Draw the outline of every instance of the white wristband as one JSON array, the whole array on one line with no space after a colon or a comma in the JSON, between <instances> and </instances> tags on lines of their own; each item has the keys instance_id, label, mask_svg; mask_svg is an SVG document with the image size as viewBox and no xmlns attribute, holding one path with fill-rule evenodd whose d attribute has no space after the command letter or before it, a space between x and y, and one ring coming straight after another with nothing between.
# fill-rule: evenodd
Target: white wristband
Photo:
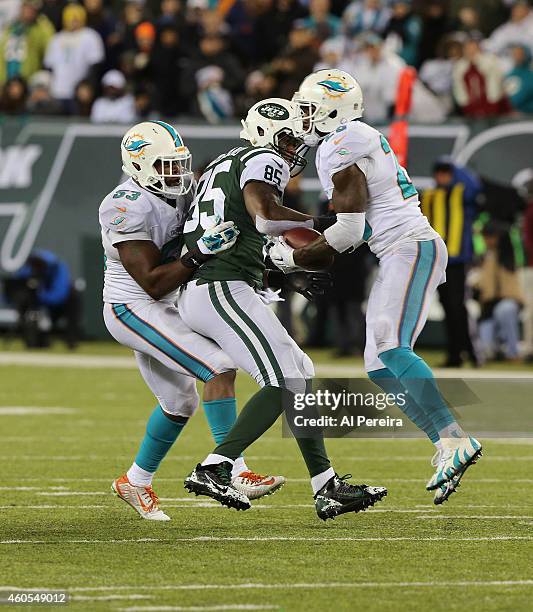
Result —
<instances>
[{"instance_id":1,"label":"white wristband","mask_svg":"<svg viewBox=\"0 0 533 612\"><path fill-rule=\"evenodd\" d=\"M332 248L341 253L356 245L359 245L362 241L365 228L365 213L337 213L337 221L330 227L325 230L323 234L327 242Z\"/></svg>"}]
</instances>

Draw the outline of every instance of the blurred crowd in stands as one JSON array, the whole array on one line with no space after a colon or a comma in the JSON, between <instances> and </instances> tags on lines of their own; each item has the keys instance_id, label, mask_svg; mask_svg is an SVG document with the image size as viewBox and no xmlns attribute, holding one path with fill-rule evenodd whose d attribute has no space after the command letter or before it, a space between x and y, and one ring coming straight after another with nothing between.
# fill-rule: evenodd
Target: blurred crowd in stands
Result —
<instances>
[{"instance_id":1,"label":"blurred crowd in stands","mask_svg":"<svg viewBox=\"0 0 533 612\"><path fill-rule=\"evenodd\" d=\"M392 112L398 76L406 64L418 69L411 118L420 122L437 122L452 114L472 118L533 113L533 10L526 0L102 0L0 0L0 113L14 115L32 114L88 116L95 122L129 122L149 116L196 116L212 123L243 115L255 101L271 96L291 97L303 77L317 68L338 67L355 74L365 94L366 120L371 123L385 123Z\"/></svg>"}]
</instances>

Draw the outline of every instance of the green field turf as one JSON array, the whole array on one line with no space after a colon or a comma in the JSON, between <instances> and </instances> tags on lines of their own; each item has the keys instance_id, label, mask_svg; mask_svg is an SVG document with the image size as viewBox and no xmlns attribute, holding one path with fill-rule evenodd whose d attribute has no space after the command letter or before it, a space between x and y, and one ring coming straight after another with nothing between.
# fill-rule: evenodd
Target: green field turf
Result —
<instances>
[{"instance_id":1,"label":"green field turf","mask_svg":"<svg viewBox=\"0 0 533 612\"><path fill-rule=\"evenodd\" d=\"M182 485L183 477L213 446L201 411L191 420L153 483L172 522L156 524L141 520L130 508L109 493L110 482L129 467L154 401L135 369L3 366L1 371L0 412L1 471L0 534L0 586L67 589L71 595L70 610L326 610L531 610L533 601L532 540L532 486L533 446L523 440L486 440L484 458L466 475L459 493L438 509L423 486L431 472L429 461L433 448L424 440L328 440L328 448L339 473L352 472L355 481L388 486L390 495L376 509L323 524L315 515L305 470L294 440L283 439L277 426L249 450L249 465L258 471L285 474L289 482L276 496L258 501L250 511L241 514L187 494ZM238 398L241 405L256 387L246 376L238 375ZM41 408L41 414L6 414L6 407ZM98 355L107 348L98 344L81 352Z\"/></svg>"}]
</instances>

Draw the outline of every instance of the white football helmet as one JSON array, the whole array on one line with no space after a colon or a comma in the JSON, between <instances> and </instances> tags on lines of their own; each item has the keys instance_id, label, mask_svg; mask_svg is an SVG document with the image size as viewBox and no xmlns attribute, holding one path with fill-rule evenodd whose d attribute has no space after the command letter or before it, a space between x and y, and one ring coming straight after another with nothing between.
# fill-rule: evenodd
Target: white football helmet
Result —
<instances>
[{"instance_id":1,"label":"white football helmet","mask_svg":"<svg viewBox=\"0 0 533 612\"><path fill-rule=\"evenodd\" d=\"M293 95L292 101L300 108L303 118L305 141L312 146L317 144L324 136L333 131L340 125L361 117L363 113L363 97L361 88L356 79L346 72L338 69L323 69L308 75L301 84L298 91Z\"/></svg>"},{"instance_id":2,"label":"white football helmet","mask_svg":"<svg viewBox=\"0 0 533 612\"><path fill-rule=\"evenodd\" d=\"M281 155L289 164L291 177L301 173L307 162L304 157L309 148L303 141L301 137L303 130L303 122L301 114L297 107L291 101L280 98L270 98L261 101L252 106L248 112L245 120L241 121L243 128L240 134L241 138L248 141L254 146L271 148Z\"/></svg>"},{"instance_id":3,"label":"white football helmet","mask_svg":"<svg viewBox=\"0 0 533 612\"><path fill-rule=\"evenodd\" d=\"M122 170L143 187L156 194L166 197L175 198L187 194L192 188L194 176L191 169L192 159L189 149L185 146L181 137L174 127L162 121L146 121L133 126L124 136L121 144Z\"/></svg>"}]
</instances>

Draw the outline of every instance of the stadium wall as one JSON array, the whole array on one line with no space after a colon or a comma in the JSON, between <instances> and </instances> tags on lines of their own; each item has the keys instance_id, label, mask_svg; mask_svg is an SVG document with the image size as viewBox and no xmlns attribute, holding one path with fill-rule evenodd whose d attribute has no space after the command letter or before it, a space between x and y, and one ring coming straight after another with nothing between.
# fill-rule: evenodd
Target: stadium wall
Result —
<instances>
[{"instance_id":1,"label":"stadium wall","mask_svg":"<svg viewBox=\"0 0 533 612\"><path fill-rule=\"evenodd\" d=\"M118 146L126 127L115 125L94 125L61 121L11 120L0 125L0 273L4 275L19 268L34 247L50 249L69 262L75 278L83 278L86 282L84 310L85 329L91 337L107 337L101 318L101 292L103 257L100 243L97 210L101 200L122 178ZM429 186L432 162L440 155L450 155L458 161L495 180L518 185L533 178L533 121L474 123L475 124L449 123L436 126L424 125L410 126L409 171L418 188ZM176 123L193 154L193 166L199 166L236 144L239 132L239 125L210 126ZM320 188L311 162L303 175L302 186L307 201L311 207L320 195Z\"/></svg>"}]
</instances>

